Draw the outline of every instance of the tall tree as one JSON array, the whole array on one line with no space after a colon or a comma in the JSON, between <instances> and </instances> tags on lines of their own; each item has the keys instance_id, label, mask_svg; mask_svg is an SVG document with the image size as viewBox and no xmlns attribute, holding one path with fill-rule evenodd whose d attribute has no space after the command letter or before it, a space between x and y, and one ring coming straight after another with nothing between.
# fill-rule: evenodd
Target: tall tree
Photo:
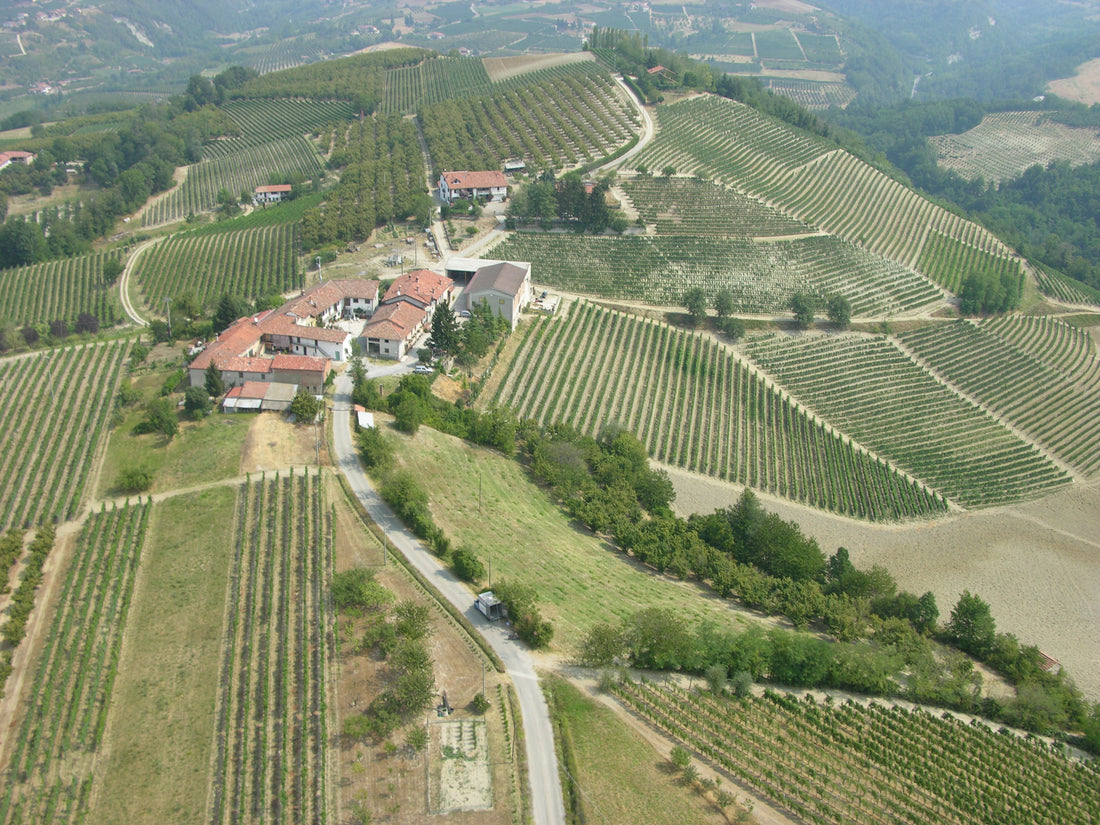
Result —
<instances>
[{"instance_id":1,"label":"tall tree","mask_svg":"<svg viewBox=\"0 0 1100 825\"><path fill-rule=\"evenodd\" d=\"M801 328L807 328L813 324L815 310L816 308L814 299L808 294L801 292L797 292L791 298L790 303L790 307L795 316L796 324Z\"/></svg>"},{"instance_id":2,"label":"tall tree","mask_svg":"<svg viewBox=\"0 0 1100 825\"><path fill-rule=\"evenodd\" d=\"M713 303L716 314L719 319L724 319L733 314L735 307L735 302L732 292L727 288L722 288L715 294Z\"/></svg>"},{"instance_id":3,"label":"tall tree","mask_svg":"<svg viewBox=\"0 0 1100 825\"><path fill-rule=\"evenodd\" d=\"M683 300L685 307L692 318L694 323L698 326L706 319L707 313L707 299L704 290L700 287L692 287L685 292Z\"/></svg>"},{"instance_id":4,"label":"tall tree","mask_svg":"<svg viewBox=\"0 0 1100 825\"><path fill-rule=\"evenodd\" d=\"M431 334L427 342L429 347L440 350L449 355L453 355L458 351L461 339L461 334L453 310L449 304L443 302L438 305L433 313L431 325Z\"/></svg>"},{"instance_id":5,"label":"tall tree","mask_svg":"<svg viewBox=\"0 0 1100 825\"><path fill-rule=\"evenodd\" d=\"M827 315L830 321L840 329L847 329L850 324L851 315L852 311L850 302L844 295L838 294L831 295L827 302Z\"/></svg>"},{"instance_id":6,"label":"tall tree","mask_svg":"<svg viewBox=\"0 0 1100 825\"><path fill-rule=\"evenodd\" d=\"M220 371L212 361L207 368L204 374L204 389L209 396L215 398L221 396L225 391L225 385Z\"/></svg>"},{"instance_id":7,"label":"tall tree","mask_svg":"<svg viewBox=\"0 0 1100 825\"><path fill-rule=\"evenodd\" d=\"M996 629L989 604L976 595L972 594L968 590L963 592L952 611L951 616L946 628L949 638L962 650L980 658L987 656L992 650L994 645Z\"/></svg>"}]
</instances>

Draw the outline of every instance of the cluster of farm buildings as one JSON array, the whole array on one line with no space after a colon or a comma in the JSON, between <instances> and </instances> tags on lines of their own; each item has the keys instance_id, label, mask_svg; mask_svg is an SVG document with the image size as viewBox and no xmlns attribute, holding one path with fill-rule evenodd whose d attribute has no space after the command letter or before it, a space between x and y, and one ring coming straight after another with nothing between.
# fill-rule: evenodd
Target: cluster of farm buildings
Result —
<instances>
[{"instance_id":1,"label":"cluster of farm buildings","mask_svg":"<svg viewBox=\"0 0 1100 825\"><path fill-rule=\"evenodd\" d=\"M411 351L418 339L429 331L432 315L440 303L455 306L457 287L461 287L460 301L466 311L484 302L494 314L504 317L514 327L532 296L529 263L456 258L450 261L444 274L421 268L401 275L382 294L380 281L363 279L334 279L315 285L276 309L237 319L189 364L190 386L203 386L207 369L213 364L230 390L229 407L260 409L285 409L298 387L319 396L334 364L347 361L352 355L355 335L335 323L342 320L367 319L358 339L358 352L370 357L399 360Z\"/></svg>"}]
</instances>

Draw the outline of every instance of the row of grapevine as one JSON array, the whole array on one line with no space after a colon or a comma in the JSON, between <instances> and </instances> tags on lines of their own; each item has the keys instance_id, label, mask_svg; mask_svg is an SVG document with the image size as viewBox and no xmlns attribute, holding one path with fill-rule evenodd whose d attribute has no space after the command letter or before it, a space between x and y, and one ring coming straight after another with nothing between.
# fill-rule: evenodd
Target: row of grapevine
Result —
<instances>
[{"instance_id":1,"label":"row of grapevine","mask_svg":"<svg viewBox=\"0 0 1100 825\"><path fill-rule=\"evenodd\" d=\"M90 516L79 536L29 694L29 703L13 745L0 796L0 820L2 824L32 822L67 823L84 821L118 664L119 656L151 505L147 504L102 511Z\"/></svg>"},{"instance_id":2,"label":"row of grapevine","mask_svg":"<svg viewBox=\"0 0 1100 825\"><path fill-rule=\"evenodd\" d=\"M829 142L774 121L744 105L711 96L700 96L658 108L659 132L654 141L640 153L635 163L658 169L671 165L679 171L722 181L782 209L786 213L909 267L916 267L929 229L999 256L1008 255L1007 247L984 229L936 205Z\"/></svg>"},{"instance_id":3,"label":"row of grapevine","mask_svg":"<svg viewBox=\"0 0 1100 825\"><path fill-rule=\"evenodd\" d=\"M981 275L1000 284L1003 276L1008 276L1015 282L1023 277L1020 261L1004 255L993 254L964 243L933 229L929 233L918 260L917 269L951 292L958 293L969 275Z\"/></svg>"},{"instance_id":4,"label":"row of grapevine","mask_svg":"<svg viewBox=\"0 0 1100 825\"><path fill-rule=\"evenodd\" d=\"M1031 825L1038 822L1093 823L1100 817L1100 773L1095 766L1070 759L1041 741L995 732L977 719L969 725L946 713L941 716L897 706L818 703L770 691L763 696L733 699L644 682L623 681L613 691L620 701L653 725L801 820L816 825L882 825L899 822L918 825Z\"/></svg>"},{"instance_id":5,"label":"row of grapevine","mask_svg":"<svg viewBox=\"0 0 1100 825\"><path fill-rule=\"evenodd\" d=\"M723 186L694 178L640 176L623 180L619 185L647 224L655 224L658 234L679 235L753 237L771 237L815 232L814 227L792 218L779 210L760 201Z\"/></svg>"},{"instance_id":6,"label":"row of grapevine","mask_svg":"<svg viewBox=\"0 0 1100 825\"><path fill-rule=\"evenodd\" d=\"M206 145L203 151L205 160L232 155L246 148L279 139L301 136L319 131L328 124L353 119L356 113L347 101L296 99L275 99L241 100L228 102L221 107L241 128L241 137L218 140Z\"/></svg>"},{"instance_id":7,"label":"row of grapevine","mask_svg":"<svg viewBox=\"0 0 1100 825\"><path fill-rule=\"evenodd\" d=\"M932 325L900 335L902 342L930 368L1046 447L1080 472L1090 475L1100 469L1100 382L1097 376L1098 361L1092 353L1086 383L1077 383L1076 376L1046 364L1025 350L970 322L960 320L950 324ZM1057 352L1050 352L1051 360L1058 360Z\"/></svg>"},{"instance_id":8,"label":"row of grapevine","mask_svg":"<svg viewBox=\"0 0 1100 825\"><path fill-rule=\"evenodd\" d=\"M450 99L487 93L490 89L490 79L480 58L445 57L425 61L417 65L390 69L385 74L385 90L381 111L393 114L413 113L422 106Z\"/></svg>"},{"instance_id":9,"label":"row of grapevine","mask_svg":"<svg viewBox=\"0 0 1100 825\"><path fill-rule=\"evenodd\" d=\"M74 322L81 313L93 314L104 326L112 325L123 317L116 290L104 279L103 266L108 259L118 259L118 252L94 252L65 259L0 270L0 318L14 325L47 323L58 319Z\"/></svg>"},{"instance_id":10,"label":"row of grapevine","mask_svg":"<svg viewBox=\"0 0 1100 825\"><path fill-rule=\"evenodd\" d=\"M820 236L759 242L747 239L697 236L613 237L550 233L516 232L492 250L500 259L530 261L541 283L566 291L664 305L680 305L686 289L698 286L710 295L725 287L733 294L737 313L767 314L786 313L792 294L805 292L823 299L837 293L847 296L856 315L893 316L910 313L943 301L943 294L928 280L892 262L832 237Z\"/></svg>"},{"instance_id":11,"label":"row of grapevine","mask_svg":"<svg viewBox=\"0 0 1100 825\"><path fill-rule=\"evenodd\" d=\"M298 223L284 223L237 231L176 234L145 251L135 265L133 274L146 307L159 315L165 299L191 293L202 305L210 307L225 293L252 299L302 288L302 274L298 259Z\"/></svg>"},{"instance_id":12,"label":"row of grapevine","mask_svg":"<svg viewBox=\"0 0 1100 825\"><path fill-rule=\"evenodd\" d=\"M1069 380L1084 386L1090 386L1097 380L1100 363L1096 344L1085 330L1049 316L1031 316L1016 314L1006 314L985 319L981 325L982 329L1012 344Z\"/></svg>"},{"instance_id":13,"label":"row of grapevine","mask_svg":"<svg viewBox=\"0 0 1100 825\"><path fill-rule=\"evenodd\" d=\"M323 504L322 476L308 473L250 481L239 494L237 526L230 571L231 590L217 704L209 822L216 823L324 823L329 821L328 714L329 662L334 654L333 618L325 583L331 580L333 527Z\"/></svg>"},{"instance_id":14,"label":"row of grapevine","mask_svg":"<svg viewBox=\"0 0 1100 825\"><path fill-rule=\"evenodd\" d=\"M289 39L282 39L268 47L248 57L244 64L253 68L261 75L288 69L318 60L324 52L324 46L311 32L300 37Z\"/></svg>"},{"instance_id":15,"label":"row of grapevine","mask_svg":"<svg viewBox=\"0 0 1100 825\"><path fill-rule=\"evenodd\" d=\"M129 348L129 340L46 351L0 361L0 531L14 526L24 528L45 521L60 522L72 518L84 497L84 489L92 462L107 423L122 364Z\"/></svg>"},{"instance_id":16,"label":"row of grapevine","mask_svg":"<svg viewBox=\"0 0 1100 825\"><path fill-rule=\"evenodd\" d=\"M728 349L708 336L691 335L671 327L580 303L565 318L545 321L526 338L503 379L494 401L542 424L565 422L595 436L608 424L618 424L637 434L656 460L767 491L820 508L872 520L894 520L925 516L946 510L944 502L822 426L752 372Z\"/></svg>"},{"instance_id":17,"label":"row of grapevine","mask_svg":"<svg viewBox=\"0 0 1100 825\"><path fill-rule=\"evenodd\" d=\"M1035 263L1034 268L1035 278L1039 291L1044 295L1062 302L1075 305L1083 305L1091 307L1100 307L1100 292L1085 284L1041 265Z\"/></svg>"},{"instance_id":18,"label":"row of grapevine","mask_svg":"<svg viewBox=\"0 0 1100 825\"><path fill-rule=\"evenodd\" d=\"M933 378L890 339L851 334L832 337L771 335L747 341L744 349L785 387L829 422L953 500L967 507L984 506L1037 496L1071 480L1069 476L1031 444L1019 438L979 408Z\"/></svg>"},{"instance_id":19,"label":"row of grapevine","mask_svg":"<svg viewBox=\"0 0 1100 825\"><path fill-rule=\"evenodd\" d=\"M189 215L213 210L218 206L217 195L220 190L225 190L235 198L244 192L250 196L255 187L267 183L272 175L300 175L308 179L318 178L324 175L322 160L317 150L305 137L296 136L269 141L226 156L204 161L187 167L187 178L182 184L163 197L152 201L143 211L143 225L152 226L181 220Z\"/></svg>"},{"instance_id":20,"label":"row of grapevine","mask_svg":"<svg viewBox=\"0 0 1100 825\"><path fill-rule=\"evenodd\" d=\"M506 158L524 158L529 169L560 168L604 157L626 143L636 130L634 113L611 78L605 74L560 73L544 84L530 81L544 72L522 76L523 84L510 80L498 85L503 89L490 95L452 100L421 107L419 117L435 171L462 169L499 169Z\"/></svg>"},{"instance_id":21,"label":"row of grapevine","mask_svg":"<svg viewBox=\"0 0 1100 825\"><path fill-rule=\"evenodd\" d=\"M987 114L979 125L961 134L947 134L928 137L929 143L936 151L939 165L969 179L981 178L988 182L998 183L1017 177L1030 167L1038 165L1044 168L1056 160L1068 162L1072 165L1090 164L1100 160L1100 136L1095 129L1070 127L1048 119L1046 113L1033 112L996 112Z\"/></svg>"}]
</instances>

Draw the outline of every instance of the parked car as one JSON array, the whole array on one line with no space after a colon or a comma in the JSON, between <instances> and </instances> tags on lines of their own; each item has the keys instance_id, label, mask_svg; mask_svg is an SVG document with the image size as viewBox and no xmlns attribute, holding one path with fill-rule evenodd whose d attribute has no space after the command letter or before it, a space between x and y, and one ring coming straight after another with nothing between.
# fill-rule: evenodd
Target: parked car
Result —
<instances>
[{"instance_id":1,"label":"parked car","mask_svg":"<svg viewBox=\"0 0 1100 825\"><path fill-rule=\"evenodd\" d=\"M462 310L459 314L459 317L464 318L468 318L472 317L470 311L466 310Z\"/></svg>"},{"instance_id":2,"label":"parked car","mask_svg":"<svg viewBox=\"0 0 1100 825\"><path fill-rule=\"evenodd\" d=\"M413 367L413 372L419 374L432 374L435 370L430 366L422 364L418 364Z\"/></svg>"}]
</instances>

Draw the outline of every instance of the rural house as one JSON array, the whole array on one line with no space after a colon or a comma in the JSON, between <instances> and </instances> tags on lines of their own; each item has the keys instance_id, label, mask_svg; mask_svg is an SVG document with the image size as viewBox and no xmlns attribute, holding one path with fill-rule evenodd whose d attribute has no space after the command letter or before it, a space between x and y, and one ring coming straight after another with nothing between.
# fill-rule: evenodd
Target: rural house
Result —
<instances>
[{"instance_id":1,"label":"rural house","mask_svg":"<svg viewBox=\"0 0 1100 825\"><path fill-rule=\"evenodd\" d=\"M453 279L426 269L419 269L402 275L390 285L376 310L362 332L361 350L368 355L398 360L407 353L417 337L430 323L431 316L438 303L451 303L454 285Z\"/></svg>"},{"instance_id":2,"label":"rural house","mask_svg":"<svg viewBox=\"0 0 1100 825\"><path fill-rule=\"evenodd\" d=\"M289 198L292 188L290 184L280 184L276 185L269 185L257 186L254 190L252 198L254 205L263 205L280 202L285 199Z\"/></svg>"},{"instance_id":3,"label":"rural house","mask_svg":"<svg viewBox=\"0 0 1100 825\"><path fill-rule=\"evenodd\" d=\"M496 170L490 171L459 171L443 172L439 179L439 192L441 199L450 204L457 199L486 199L496 202L504 201L507 196L507 180L503 172Z\"/></svg>"}]
</instances>

